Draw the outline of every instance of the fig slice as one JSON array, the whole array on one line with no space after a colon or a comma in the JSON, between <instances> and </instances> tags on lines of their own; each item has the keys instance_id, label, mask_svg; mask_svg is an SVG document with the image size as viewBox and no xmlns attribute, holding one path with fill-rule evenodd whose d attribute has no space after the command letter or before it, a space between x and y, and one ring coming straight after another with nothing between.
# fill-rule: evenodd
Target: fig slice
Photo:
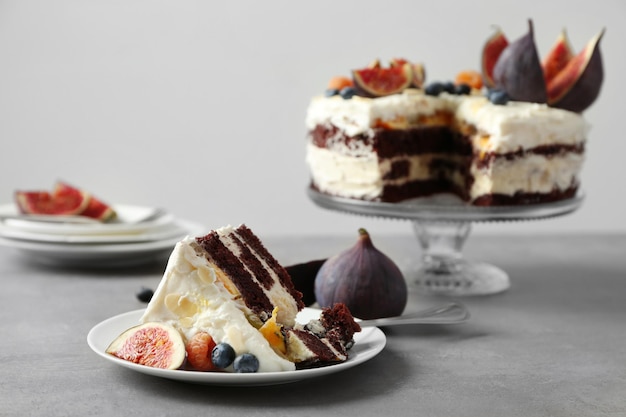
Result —
<instances>
[{"instance_id":1,"label":"fig slice","mask_svg":"<svg viewBox=\"0 0 626 417\"><path fill-rule=\"evenodd\" d=\"M561 72L574 56L574 52L573 52L565 29L563 29L551 49L542 62L542 67L544 75L544 79L547 85L559 72Z\"/></svg>"},{"instance_id":2,"label":"fig slice","mask_svg":"<svg viewBox=\"0 0 626 417\"><path fill-rule=\"evenodd\" d=\"M423 88L426 78L426 73L424 65L420 63L412 63L412 81L411 86L417 88Z\"/></svg>"},{"instance_id":3,"label":"fig slice","mask_svg":"<svg viewBox=\"0 0 626 417\"><path fill-rule=\"evenodd\" d=\"M168 369L172 370L180 368L185 360L186 352L184 341L180 333L173 327L164 323L150 322L135 326L125 331L116 338L107 348L106 352L124 360L139 364L156 368Z\"/></svg>"},{"instance_id":4,"label":"fig slice","mask_svg":"<svg viewBox=\"0 0 626 417\"><path fill-rule=\"evenodd\" d=\"M112 207L90 194L89 200L85 208L80 212L78 214L98 220L103 222L112 219L116 214ZM55 185L53 195L57 196L66 195L70 195L85 192L64 182L58 181Z\"/></svg>"},{"instance_id":5,"label":"fig slice","mask_svg":"<svg viewBox=\"0 0 626 417\"><path fill-rule=\"evenodd\" d=\"M532 20L529 19L529 29L526 35L523 36L511 43L503 50L498 59L493 70L493 80L496 88L506 92L511 100L528 102L547 103L547 98L546 87L542 69L534 39L534 32Z\"/></svg>"},{"instance_id":6,"label":"fig slice","mask_svg":"<svg viewBox=\"0 0 626 417\"><path fill-rule=\"evenodd\" d=\"M485 42L482 51L481 67L484 85L490 88L494 87L495 85L493 78L493 71L497 61L503 51L509 44L508 40L500 28L496 26L496 32Z\"/></svg>"},{"instance_id":7,"label":"fig slice","mask_svg":"<svg viewBox=\"0 0 626 417\"><path fill-rule=\"evenodd\" d=\"M412 75L412 80L409 86L416 88L423 88L425 81L426 77L425 68L422 63L413 63L405 59L401 58L393 58L390 62L390 66L393 67L401 66L407 64L411 65Z\"/></svg>"},{"instance_id":8,"label":"fig slice","mask_svg":"<svg viewBox=\"0 0 626 417\"><path fill-rule=\"evenodd\" d=\"M578 54L570 60L564 68L551 80L547 86L548 102L551 106L575 112L582 112L592 104L598 96L603 82L604 74L602 57L600 49L600 41L606 31L602 29L598 34L594 36Z\"/></svg>"},{"instance_id":9,"label":"fig slice","mask_svg":"<svg viewBox=\"0 0 626 417\"><path fill-rule=\"evenodd\" d=\"M406 63L402 65L393 66L389 68L377 67L370 67L358 70L353 70L352 73L355 87L361 95L369 97L379 97L399 93L410 86L412 79L412 69L410 63Z\"/></svg>"},{"instance_id":10,"label":"fig slice","mask_svg":"<svg viewBox=\"0 0 626 417\"><path fill-rule=\"evenodd\" d=\"M45 191L21 191L19 190L14 192L14 198L20 212L26 214L66 215L78 215L82 213L89 204L90 195L84 192L78 190L70 192L52 193Z\"/></svg>"}]
</instances>

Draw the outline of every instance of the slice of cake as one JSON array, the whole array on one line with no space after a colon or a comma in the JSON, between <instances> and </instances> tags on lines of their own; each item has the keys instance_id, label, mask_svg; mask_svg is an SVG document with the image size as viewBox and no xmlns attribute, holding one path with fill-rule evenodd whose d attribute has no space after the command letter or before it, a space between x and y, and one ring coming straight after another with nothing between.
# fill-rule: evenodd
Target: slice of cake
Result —
<instances>
[{"instance_id":1,"label":"slice of cake","mask_svg":"<svg viewBox=\"0 0 626 417\"><path fill-rule=\"evenodd\" d=\"M255 234L245 224L235 228L229 226L212 231L205 236L185 239L177 244L170 257L164 275L141 320L142 323L163 322L173 326L182 334L185 341L189 341L199 332L207 332L215 343L228 343L238 355L246 353L254 355L259 361L259 372L286 371L305 366L317 366L344 361L353 342L353 334L360 329L345 306L340 305L322 312L321 317L306 324L296 324L296 315L304 306L300 293L295 288L288 273L269 252Z\"/></svg>"}]
</instances>

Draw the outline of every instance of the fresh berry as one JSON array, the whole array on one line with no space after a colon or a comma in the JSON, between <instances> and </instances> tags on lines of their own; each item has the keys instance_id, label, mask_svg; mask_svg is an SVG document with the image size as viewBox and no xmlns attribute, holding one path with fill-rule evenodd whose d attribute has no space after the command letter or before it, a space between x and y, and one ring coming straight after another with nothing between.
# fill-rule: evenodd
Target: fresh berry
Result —
<instances>
[{"instance_id":1,"label":"fresh berry","mask_svg":"<svg viewBox=\"0 0 626 417\"><path fill-rule=\"evenodd\" d=\"M447 82L443 83L443 91L444 91L450 94L454 94L455 90L455 85L454 83L449 81L450 82Z\"/></svg>"},{"instance_id":2,"label":"fresh berry","mask_svg":"<svg viewBox=\"0 0 626 417\"><path fill-rule=\"evenodd\" d=\"M345 99L351 99L355 94L356 96L356 89L353 87L344 87L339 93L340 96Z\"/></svg>"},{"instance_id":3,"label":"fresh berry","mask_svg":"<svg viewBox=\"0 0 626 417\"><path fill-rule=\"evenodd\" d=\"M442 92L444 91L444 84L440 82L432 82L426 86L425 90L424 90L426 95L437 96Z\"/></svg>"},{"instance_id":4,"label":"fresh berry","mask_svg":"<svg viewBox=\"0 0 626 417\"><path fill-rule=\"evenodd\" d=\"M188 363L196 370L201 371L209 371L215 369L215 366L212 360L212 351L216 344L210 335L205 332L198 332L188 342L186 345L187 359Z\"/></svg>"},{"instance_id":5,"label":"fresh berry","mask_svg":"<svg viewBox=\"0 0 626 417\"><path fill-rule=\"evenodd\" d=\"M337 89L326 89L324 93L325 96L327 97L331 97L339 94L339 90Z\"/></svg>"},{"instance_id":6,"label":"fresh berry","mask_svg":"<svg viewBox=\"0 0 626 417\"><path fill-rule=\"evenodd\" d=\"M211 357L214 365L219 368L225 368L232 364L235 359L236 355L235 350L227 343L218 343L212 350Z\"/></svg>"},{"instance_id":7,"label":"fresh berry","mask_svg":"<svg viewBox=\"0 0 626 417\"><path fill-rule=\"evenodd\" d=\"M455 85L454 91L453 93L457 95L467 95L471 92L471 88L469 85L465 84L457 84L459 85Z\"/></svg>"},{"instance_id":8,"label":"fresh berry","mask_svg":"<svg viewBox=\"0 0 626 417\"><path fill-rule=\"evenodd\" d=\"M142 287L142 288L136 295L139 301L147 303L150 302L151 299L154 293L151 289L144 287Z\"/></svg>"},{"instance_id":9,"label":"fresh berry","mask_svg":"<svg viewBox=\"0 0 626 417\"><path fill-rule=\"evenodd\" d=\"M233 366L236 373L253 373L258 371L259 367L259 362L256 356L250 353L245 353L235 358Z\"/></svg>"},{"instance_id":10,"label":"fresh berry","mask_svg":"<svg viewBox=\"0 0 626 417\"><path fill-rule=\"evenodd\" d=\"M509 100L509 96L508 95L505 91L499 90L490 90L488 93L487 97L492 104L499 105L503 105L507 104Z\"/></svg>"}]
</instances>

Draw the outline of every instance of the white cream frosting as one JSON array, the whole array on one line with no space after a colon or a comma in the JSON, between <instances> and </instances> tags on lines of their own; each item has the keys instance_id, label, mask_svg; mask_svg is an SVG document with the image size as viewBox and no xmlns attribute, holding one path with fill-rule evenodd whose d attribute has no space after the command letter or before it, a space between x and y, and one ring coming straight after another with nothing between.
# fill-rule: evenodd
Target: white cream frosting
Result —
<instances>
[{"instance_id":1,"label":"white cream frosting","mask_svg":"<svg viewBox=\"0 0 626 417\"><path fill-rule=\"evenodd\" d=\"M142 323L153 321L169 323L180 331L187 340L200 331L207 331L216 343L223 342L229 343L238 354L249 352L255 355L259 360L260 365L259 372L284 371L295 370L295 365L277 354L258 330L247 320L241 301L234 298L217 278L216 271L205 258L197 254L197 244L193 238L187 238L176 245L170 257L163 277L141 320Z\"/></svg>"},{"instance_id":2,"label":"white cream frosting","mask_svg":"<svg viewBox=\"0 0 626 417\"><path fill-rule=\"evenodd\" d=\"M403 117L411 124L416 123L420 116L428 116L440 111L451 112L456 120L468 122L476 127L479 132L490 136L490 140L474 144L476 148L501 153L530 148L546 144L578 144L585 141L589 127L580 114L550 107L544 104L520 102L510 102L506 105L493 105L482 95L468 96L458 96L445 94L435 97L426 95L420 90L407 90L400 94L376 98L354 97L347 101L339 96L327 97L314 97L309 106L306 118L306 126L310 131L318 125L337 127L350 137L360 134L371 136L378 121L388 121Z\"/></svg>"}]
</instances>

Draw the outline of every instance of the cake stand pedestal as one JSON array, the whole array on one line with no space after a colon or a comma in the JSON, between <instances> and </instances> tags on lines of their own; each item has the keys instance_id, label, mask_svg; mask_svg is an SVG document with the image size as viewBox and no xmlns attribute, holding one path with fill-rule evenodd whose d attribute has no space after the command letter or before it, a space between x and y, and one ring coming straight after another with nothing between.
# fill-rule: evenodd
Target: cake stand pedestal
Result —
<instances>
[{"instance_id":1,"label":"cake stand pedestal","mask_svg":"<svg viewBox=\"0 0 626 417\"><path fill-rule=\"evenodd\" d=\"M486 263L469 261L463 258L462 250L474 222L516 221L545 219L569 214L581 206L584 196L580 193L571 199L550 203L520 206L479 207L468 205L453 196L443 194L431 197L409 200L399 203L374 202L329 196L310 188L307 192L310 199L320 207L341 212L377 217L410 220L422 250L422 262L416 273L415 284L419 292L433 295L462 296L495 294L507 290L510 286L510 280L507 273L498 267Z\"/></svg>"}]
</instances>

